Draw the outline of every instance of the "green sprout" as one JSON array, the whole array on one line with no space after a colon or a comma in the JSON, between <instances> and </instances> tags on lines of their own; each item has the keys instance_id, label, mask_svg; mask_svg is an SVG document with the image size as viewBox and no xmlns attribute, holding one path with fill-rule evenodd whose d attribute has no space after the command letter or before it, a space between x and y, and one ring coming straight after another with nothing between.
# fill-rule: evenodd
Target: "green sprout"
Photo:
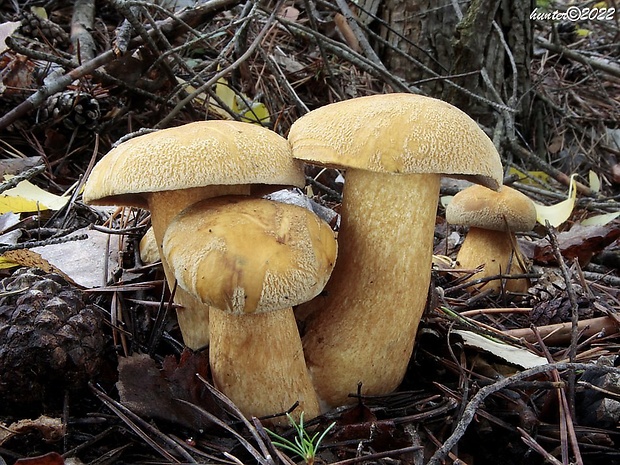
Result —
<instances>
[{"instance_id":1,"label":"green sprout","mask_svg":"<svg viewBox=\"0 0 620 465\"><path fill-rule=\"evenodd\" d=\"M313 465L315 460L316 453L319 447L321 442L329 431L335 426L335 422L329 425L326 430L321 433L317 432L311 437L305 429L303 421L303 411L301 412L298 425L293 418L287 413L289 421L297 433L294 438L294 442L279 435L267 429L267 433L277 440L271 442L276 446L299 455L307 465Z\"/></svg>"}]
</instances>

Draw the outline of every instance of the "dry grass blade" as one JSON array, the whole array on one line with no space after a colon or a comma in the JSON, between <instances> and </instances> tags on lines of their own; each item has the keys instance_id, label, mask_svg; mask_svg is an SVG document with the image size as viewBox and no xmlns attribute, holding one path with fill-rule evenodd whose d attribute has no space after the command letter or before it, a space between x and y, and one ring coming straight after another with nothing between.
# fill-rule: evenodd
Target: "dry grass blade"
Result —
<instances>
[{"instance_id":1,"label":"dry grass blade","mask_svg":"<svg viewBox=\"0 0 620 465\"><path fill-rule=\"evenodd\" d=\"M522 436L522 439L524 443L537 452L549 463L552 465L562 465L562 462L561 462L548 452L539 444L538 444L534 438L521 428L518 427L517 429Z\"/></svg>"},{"instance_id":2,"label":"dry grass blade","mask_svg":"<svg viewBox=\"0 0 620 465\"><path fill-rule=\"evenodd\" d=\"M90 386L93 393L125 423L133 431L163 457L173 463L183 463L163 447L146 432L154 435L171 449L178 453L187 462L192 463L196 463L193 457L172 440L148 423L143 420L121 404L111 398L91 384Z\"/></svg>"},{"instance_id":3,"label":"dry grass blade","mask_svg":"<svg viewBox=\"0 0 620 465\"><path fill-rule=\"evenodd\" d=\"M263 439L254 426L250 423L236 406L225 396L216 389L205 379L200 374L195 374L199 379L207 388L214 397L218 400L237 418L241 421L251 434L261 450L260 451L253 446L248 440L222 420L216 416L202 408L189 402L179 399L178 400L192 408L223 429L234 436L255 459L262 465L274 465L275 463L271 454L269 453L268 448Z\"/></svg>"}]
</instances>

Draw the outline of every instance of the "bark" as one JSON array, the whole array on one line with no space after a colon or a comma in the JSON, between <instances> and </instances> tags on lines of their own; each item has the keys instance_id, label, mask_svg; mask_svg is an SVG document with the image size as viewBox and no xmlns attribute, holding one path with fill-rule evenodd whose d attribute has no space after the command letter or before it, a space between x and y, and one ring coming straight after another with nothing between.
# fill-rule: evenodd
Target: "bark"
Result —
<instances>
[{"instance_id":1,"label":"bark","mask_svg":"<svg viewBox=\"0 0 620 465\"><path fill-rule=\"evenodd\" d=\"M442 98L465 111L481 123L490 126L496 122L498 112L485 100L515 107L517 111L516 119L527 131L528 125L528 116L531 100L528 92L530 88L529 69L533 40L529 15L533 8L530 0L509 1L505 0L474 0L465 3L446 0L439 2L431 0L384 0L382 18L389 24L389 28L384 28L383 35L390 45L383 50L383 58L389 70L403 78L431 96ZM467 91L461 90L436 76L452 76L450 80ZM491 86L484 82L481 70L486 70ZM475 98L470 93L480 96L483 100ZM511 63L510 56L514 59L514 68ZM455 5L462 10L457 12Z\"/></svg>"}]
</instances>

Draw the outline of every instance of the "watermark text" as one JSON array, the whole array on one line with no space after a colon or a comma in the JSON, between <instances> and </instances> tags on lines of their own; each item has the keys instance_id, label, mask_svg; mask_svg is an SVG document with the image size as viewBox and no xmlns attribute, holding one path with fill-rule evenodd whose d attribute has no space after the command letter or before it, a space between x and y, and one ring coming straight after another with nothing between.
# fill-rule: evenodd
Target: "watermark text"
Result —
<instances>
[{"instance_id":1,"label":"watermark text","mask_svg":"<svg viewBox=\"0 0 620 465\"><path fill-rule=\"evenodd\" d=\"M530 20L543 21L576 21L599 20L613 20L613 19L617 10L613 7L594 8L570 6L566 11L552 10L554 11L544 11L536 7L530 14Z\"/></svg>"}]
</instances>

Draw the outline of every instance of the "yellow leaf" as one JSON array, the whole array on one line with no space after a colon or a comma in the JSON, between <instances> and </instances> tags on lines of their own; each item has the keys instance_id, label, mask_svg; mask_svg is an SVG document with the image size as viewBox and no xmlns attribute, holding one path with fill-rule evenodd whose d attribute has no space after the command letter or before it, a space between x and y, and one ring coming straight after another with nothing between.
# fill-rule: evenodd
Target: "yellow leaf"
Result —
<instances>
[{"instance_id":1,"label":"yellow leaf","mask_svg":"<svg viewBox=\"0 0 620 465\"><path fill-rule=\"evenodd\" d=\"M575 31L578 37L586 37L592 32L589 30L584 28L578 27Z\"/></svg>"},{"instance_id":2,"label":"yellow leaf","mask_svg":"<svg viewBox=\"0 0 620 465\"><path fill-rule=\"evenodd\" d=\"M0 256L0 269L5 269L12 268L20 265L18 264L20 263L16 263L10 260L10 259L3 256Z\"/></svg>"},{"instance_id":3,"label":"yellow leaf","mask_svg":"<svg viewBox=\"0 0 620 465\"><path fill-rule=\"evenodd\" d=\"M32 13L42 19L48 19L48 16L47 12L44 7L31 6L31 13Z\"/></svg>"},{"instance_id":4,"label":"yellow leaf","mask_svg":"<svg viewBox=\"0 0 620 465\"><path fill-rule=\"evenodd\" d=\"M531 178L539 179L543 183L548 183L551 177L546 173L542 171L528 171L526 176L525 173L514 167L510 167L508 171L508 175L515 175L519 176L518 181L524 184L536 186L541 185Z\"/></svg>"},{"instance_id":5,"label":"yellow leaf","mask_svg":"<svg viewBox=\"0 0 620 465\"><path fill-rule=\"evenodd\" d=\"M209 101L209 112L217 114L220 118L225 119L231 119L231 116L218 105L214 102ZM195 87L189 84L184 80L178 77L177 76L177 80L180 84L184 85L184 89L190 94L192 94L198 90ZM208 96L203 92L201 92L194 96L194 101L203 106L208 99Z\"/></svg>"},{"instance_id":6,"label":"yellow leaf","mask_svg":"<svg viewBox=\"0 0 620 465\"><path fill-rule=\"evenodd\" d=\"M69 200L69 197L63 197L52 194L25 180L20 182L17 186L4 192L0 197L0 213L5 213L11 211L15 213L26 212L32 212L42 210L58 210L64 207ZM11 176L5 176L5 180L11 179Z\"/></svg>"},{"instance_id":7,"label":"yellow leaf","mask_svg":"<svg viewBox=\"0 0 620 465\"><path fill-rule=\"evenodd\" d=\"M581 225L586 226L603 226L614 220L620 216L620 212L613 212L615 213L610 213L593 216L582 221L581 220Z\"/></svg>"},{"instance_id":8,"label":"yellow leaf","mask_svg":"<svg viewBox=\"0 0 620 465\"><path fill-rule=\"evenodd\" d=\"M574 208L576 197L575 173L570 177L570 184L567 199L556 204L547 206L535 203L537 214L537 220L540 224L545 225L547 221L552 227L557 227L566 221L570 216Z\"/></svg>"},{"instance_id":9,"label":"yellow leaf","mask_svg":"<svg viewBox=\"0 0 620 465\"><path fill-rule=\"evenodd\" d=\"M230 88L226 79L222 77L217 81L215 91L216 95L221 99L223 103L227 105L234 113L238 113L239 109L237 105L236 95L234 91Z\"/></svg>"},{"instance_id":10,"label":"yellow leaf","mask_svg":"<svg viewBox=\"0 0 620 465\"><path fill-rule=\"evenodd\" d=\"M590 169L589 174L589 185L591 190L596 193L600 192L600 189L601 185L600 180L596 173Z\"/></svg>"},{"instance_id":11,"label":"yellow leaf","mask_svg":"<svg viewBox=\"0 0 620 465\"><path fill-rule=\"evenodd\" d=\"M269 122L269 113L265 105L259 102L253 102L244 94L239 95L228 85L228 81L221 77L216 84L215 91L216 95L236 114L240 116L242 120L256 123ZM250 106L248 109L247 101Z\"/></svg>"},{"instance_id":12,"label":"yellow leaf","mask_svg":"<svg viewBox=\"0 0 620 465\"><path fill-rule=\"evenodd\" d=\"M243 114L243 119L253 122L262 123L266 123L270 121L270 115L268 110L265 105L259 102L251 103L251 109L247 111Z\"/></svg>"}]
</instances>

